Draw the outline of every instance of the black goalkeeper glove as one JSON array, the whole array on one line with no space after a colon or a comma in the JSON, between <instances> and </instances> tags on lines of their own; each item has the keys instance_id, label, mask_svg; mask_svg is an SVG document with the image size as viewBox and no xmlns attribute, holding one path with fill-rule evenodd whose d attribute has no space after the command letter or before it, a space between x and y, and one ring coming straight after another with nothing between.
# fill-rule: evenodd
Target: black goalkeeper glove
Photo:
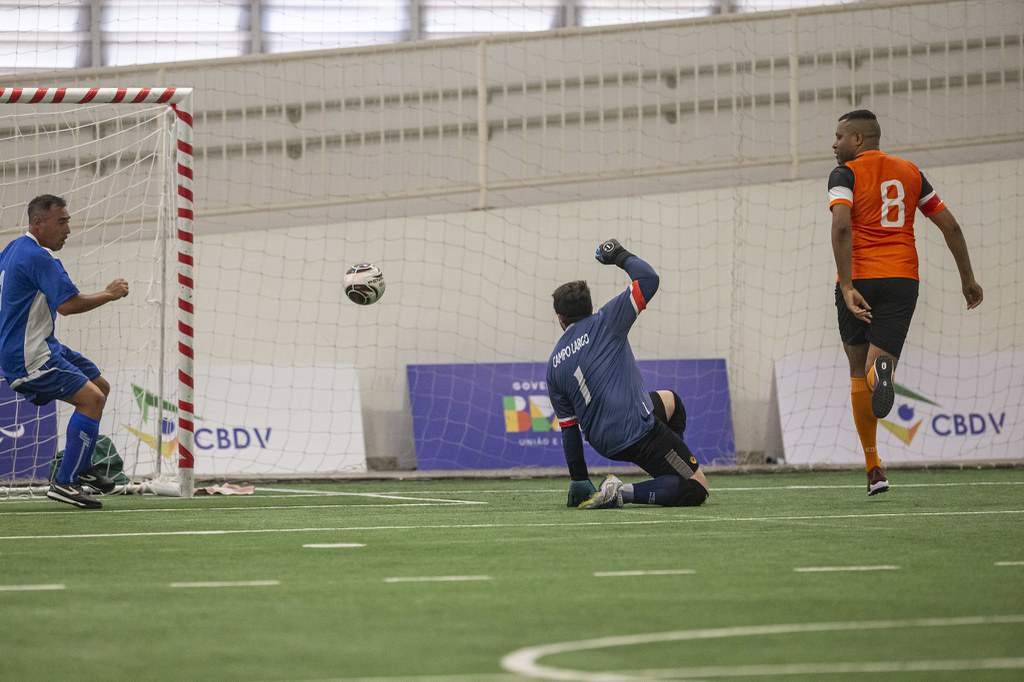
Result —
<instances>
[{"instance_id":1,"label":"black goalkeeper glove","mask_svg":"<svg viewBox=\"0 0 1024 682\"><path fill-rule=\"evenodd\" d=\"M633 255L632 253L627 250L615 239L609 239L597 247L595 257L598 262L608 265L614 265L622 267L626 259Z\"/></svg>"},{"instance_id":2,"label":"black goalkeeper glove","mask_svg":"<svg viewBox=\"0 0 1024 682\"><path fill-rule=\"evenodd\" d=\"M574 480L570 482L567 501L567 507L573 508L588 500L597 490L589 479L584 480Z\"/></svg>"}]
</instances>

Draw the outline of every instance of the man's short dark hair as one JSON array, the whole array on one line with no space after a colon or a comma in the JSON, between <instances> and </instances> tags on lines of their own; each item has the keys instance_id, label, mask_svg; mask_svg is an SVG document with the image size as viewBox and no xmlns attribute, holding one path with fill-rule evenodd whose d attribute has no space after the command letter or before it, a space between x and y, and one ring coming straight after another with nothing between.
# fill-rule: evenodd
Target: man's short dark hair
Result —
<instances>
[{"instance_id":1,"label":"man's short dark hair","mask_svg":"<svg viewBox=\"0 0 1024 682\"><path fill-rule=\"evenodd\" d=\"M838 119L839 122L850 120L868 120L877 121L877 116L869 110L862 109L849 112L845 114Z\"/></svg>"},{"instance_id":2,"label":"man's short dark hair","mask_svg":"<svg viewBox=\"0 0 1024 682\"><path fill-rule=\"evenodd\" d=\"M48 194L44 194L36 197L29 202L27 212L30 221L38 213L46 212L55 207L66 208L67 203L63 198Z\"/></svg>"},{"instance_id":3,"label":"man's short dark hair","mask_svg":"<svg viewBox=\"0 0 1024 682\"><path fill-rule=\"evenodd\" d=\"M854 132L860 132L870 141L869 145L877 145L880 140L881 132L877 117L873 112L864 109L849 112L838 119L839 123L847 123L847 129Z\"/></svg>"},{"instance_id":4,"label":"man's short dark hair","mask_svg":"<svg viewBox=\"0 0 1024 682\"><path fill-rule=\"evenodd\" d=\"M593 313L593 307L590 290L585 280L578 280L565 283L558 287L552 294L554 310L561 317L563 322L567 325L574 323L589 316Z\"/></svg>"}]
</instances>

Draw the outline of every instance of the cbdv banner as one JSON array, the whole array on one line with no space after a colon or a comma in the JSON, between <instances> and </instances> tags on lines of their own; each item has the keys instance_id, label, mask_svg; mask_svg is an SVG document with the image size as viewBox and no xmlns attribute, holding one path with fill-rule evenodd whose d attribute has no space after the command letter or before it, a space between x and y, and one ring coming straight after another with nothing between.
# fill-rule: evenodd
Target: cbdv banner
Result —
<instances>
[{"instance_id":1,"label":"cbdv banner","mask_svg":"<svg viewBox=\"0 0 1024 682\"><path fill-rule=\"evenodd\" d=\"M1024 351L1014 351L971 357L944 356L908 346L905 350L894 375L895 403L888 416L878 421L878 450L885 463L962 462L970 460L1020 459L1024 440ZM840 350L811 363L806 353L777 360L775 367L779 407L786 462L790 464L829 463L857 463L863 460L850 406L850 384L848 364Z\"/></svg>"},{"instance_id":2,"label":"cbdv banner","mask_svg":"<svg viewBox=\"0 0 1024 682\"><path fill-rule=\"evenodd\" d=\"M565 466L558 424L547 393L546 363L508 363L496 364L409 365L407 369L418 470L452 470ZM647 390L672 389L682 397L687 413L685 440L702 464L733 464L736 456L726 364L724 359L638 361ZM617 464L598 455L585 443L585 454L588 464L595 467Z\"/></svg>"},{"instance_id":3,"label":"cbdv banner","mask_svg":"<svg viewBox=\"0 0 1024 682\"><path fill-rule=\"evenodd\" d=\"M325 366L305 368L264 365L198 365L194 423L195 471L197 475L226 476L269 474L316 474L366 471L366 463L361 404L357 368L350 366ZM177 402L160 393L159 383L151 370L123 368L109 373L113 390L104 415L104 426L127 462L132 461L141 477L155 471L158 456L167 464L177 461Z\"/></svg>"},{"instance_id":4,"label":"cbdv banner","mask_svg":"<svg viewBox=\"0 0 1024 682\"><path fill-rule=\"evenodd\" d=\"M57 451L57 424L56 403L52 402L42 407L35 406L13 391L5 380L0 379L0 480L11 481L47 480L49 476L49 466Z\"/></svg>"}]
</instances>

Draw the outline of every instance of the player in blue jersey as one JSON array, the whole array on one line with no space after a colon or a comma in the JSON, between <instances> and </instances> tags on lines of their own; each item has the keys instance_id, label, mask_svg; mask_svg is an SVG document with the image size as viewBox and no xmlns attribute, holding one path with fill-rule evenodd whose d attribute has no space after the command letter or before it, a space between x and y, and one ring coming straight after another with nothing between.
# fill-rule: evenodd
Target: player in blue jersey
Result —
<instances>
[{"instance_id":1,"label":"player in blue jersey","mask_svg":"<svg viewBox=\"0 0 1024 682\"><path fill-rule=\"evenodd\" d=\"M48 498L84 509L101 508L101 503L86 492L82 483L105 493L113 490L115 482L92 469L91 461L101 418L110 387L94 363L61 343L54 336L55 314L68 315L83 313L128 295L128 283L123 279L114 279L102 292L81 294L54 253L62 248L70 232L70 217L65 199L51 195L40 195L28 204L29 229L26 234L12 241L0 254L0 369L11 388L34 404L44 405L56 399L69 403L76 408L68 423L64 456L47 493Z\"/></svg>"},{"instance_id":2,"label":"player in blue jersey","mask_svg":"<svg viewBox=\"0 0 1024 682\"><path fill-rule=\"evenodd\" d=\"M587 509L620 507L627 502L665 506L700 506L708 496L707 479L683 439L687 418L681 398L671 390L647 392L626 335L659 287L659 277L650 265L611 239L598 247L596 257L601 264L615 265L625 270L632 280L630 286L595 313L586 281L573 281L559 286L552 295L555 313L564 332L550 358L547 370L549 396L560 425L563 447L571 478L567 505ZM608 475L598 490L592 485L584 458L582 433L598 453L613 460L636 464L654 478L637 484L625 484L613 475Z\"/></svg>"}]
</instances>

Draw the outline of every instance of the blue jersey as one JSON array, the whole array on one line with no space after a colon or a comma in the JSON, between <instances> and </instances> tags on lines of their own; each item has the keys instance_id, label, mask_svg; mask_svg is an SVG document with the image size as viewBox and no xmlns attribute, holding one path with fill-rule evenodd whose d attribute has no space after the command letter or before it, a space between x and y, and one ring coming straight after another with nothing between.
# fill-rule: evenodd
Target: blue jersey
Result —
<instances>
[{"instance_id":1,"label":"blue jersey","mask_svg":"<svg viewBox=\"0 0 1024 682\"><path fill-rule=\"evenodd\" d=\"M627 272L634 277L629 288L605 304L598 312L571 325L565 330L549 360L547 371L547 384L552 405L562 428L578 424L590 444L603 456L613 455L641 439L654 425L653 404L643 382L627 337L628 332L647 302L635 273L655 275L648 264L637 258L628 261Z\"/></svg>"},{"instance_id":2,"label":"blue jersey","mask_svg":"<svg viewBox=\"0 0 1024 682\"><path fill-rule=\"evenodd\" d=\"M50 357L59 353L63 347L54 336L54 323L57 307L79 292L62 265L51 250L41 246L32 235L27 234L12 241L0 254L0 369L9 381L28 376L43 365Z\"/></svg>"}]
</instances>

